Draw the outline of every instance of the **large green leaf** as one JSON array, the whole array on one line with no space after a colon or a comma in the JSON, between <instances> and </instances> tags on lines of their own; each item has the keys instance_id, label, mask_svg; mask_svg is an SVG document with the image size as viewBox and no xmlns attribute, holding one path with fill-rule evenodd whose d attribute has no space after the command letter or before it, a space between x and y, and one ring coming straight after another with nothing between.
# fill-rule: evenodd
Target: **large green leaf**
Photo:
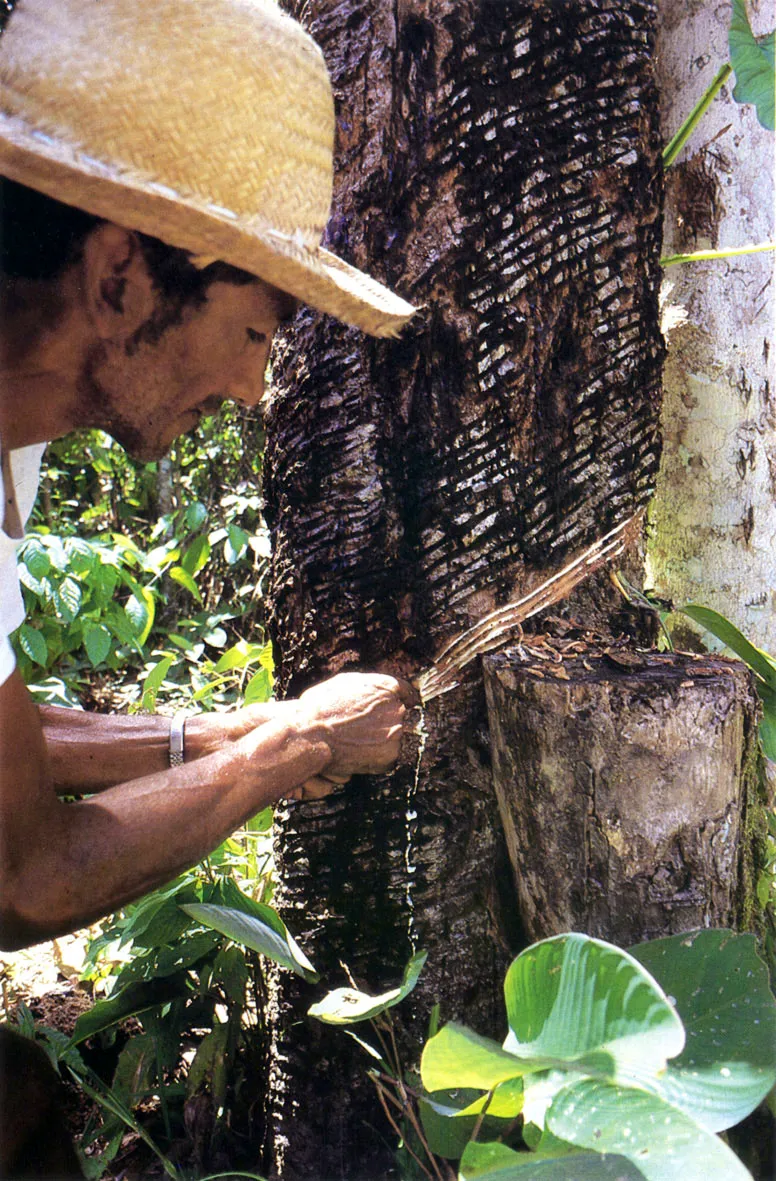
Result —
<instances>
[{"instance_id":1,"label":"large green leaf","mask_svg":"<svg viewBox=\"0 0 776 1181\"><path fill-rule=\"evenodd\" d=\"M716 636L725 646L735 652L771 689L776 690L776 661L768 654L754 645L724 616L710 608L697 604L687 604L679 610Z\"/></svg>"},{"instance_id":2,"label":"large green leaf","mask_svg":"<svg viewBox=\"0 0 776 1181\"><path fill-rule=\"evenodd\" d=\"M345 1025L371 1019L399 1003L414 989L427 957L426 951L419 951L413 955L406 966L401 984L397 987L382 994L374 996L353 988L341 988L331 991L320 1001L310 1007L308 1014L325 1023L337 1025Z\"/></svg>"},{"instance_id":3,"label":"large green leaf","mask_svg":"<svg viewBox=\"0 0 776 1181\"><path fill-rule=\"evenodd\" d=\"M533 1059L545 1065L565 1063L569 1069L628 1082L651 1077L684 1048L683 1025L659 985L632 955L610 944L579 934L568 934L545 940L527 949L509 967L504 988L510 1030L503 1048L525 1060Z\"/></svg>"},{"instance_id":4,"label":"large green leaf","mask_svg":"<svg viewBox=\"0 0 776 1181\"><path fill-rule=\"evenodd\" d=\"M762 126L769 130L774 131L774 92L776 85L774 62L774 32L760 38L755 38L748 20L744 0L733 0L732 16L729 32L729 46L731 62L736 74L736 85L732 96L738 103L752 103L756 106L757 117Z\"/></svg>"},{"instance_id":5,"label":"large green leaf","mask_svg":"<svg viewBox=\"0 0 776 1181\"><path fill-rule=\"evenodd\" d=\"M132 1110L150 1091L157 1060L157 1052L154 1038L147 1034L132 1036L119 1054L111 1085L111 1090L117 1099Z\"/></svg>"},{"instance_id":6,"label":"large green leaf","mask_svg":"<svg viewBox=\"0 0 776 1181\"><path fill-rule=\"evenodd\" d=\"M205 903L184 905L182 909L199 922L264 955L310 982L316 982L320 977L273 909L255 902L254 907L260 908L252 913L230 907Z\"/></svg>"},{"instance_id":7,"label":"large green leaf","mask_svg":"<svg viewBox=\"0 0 776 1181\"><path fill-rule=\"evenodd\" d=\"M751 1176L735 1155L720 1139L699 1126L690 1117L658 1096L639 1089L622 1087L595 1079L586 1079L562 1090L556 1095L547 1114L547 1127L556 1137L583 1148L624 1155L636 1165L647 1181L708 1181L712 1177L730 1181L751 1181Z\"/></svg>"},{"instance_id":8,"label":"large green leaf","mask_svg":"<svg viewBox=\"0 0 776 1181\"><path fill-rule=\"evenodd\" d=\"M481 1036L454 1022L450 1022L425 1044L421 1060L421 1076L424 1087L429 1093L465 1088L490 1091L500 1083L520 1076L528 1069L538 1069L534 1064L524 1062L492 1040Z\"/></svg>"},{"instance_id":9,"label":"large green leaf","mask_svg":"<svg viewBox=\"0 0 776 1181\"><path fill-rule=\"evenodd\" d=\"M190 989L186 974L179 974L158 979L131 983L109 998L99 1001L77 1019L70 1045L76 1045L97 1033L128 1017L189 994Z\"/></svg>"},{"instance_id":10,"label":"large green leaf","mask_svg":"<svg viewBox=\"0 0 776 1181\"><path fill-rule=\"evenodd\" d=\"M516 1152L502 1144L473 1142L466 1147L460 1162L459 1181L643 1181L643 1173L623 1156L576 1150L567 1147L563 1154L554 1153L546 1155L540 1152Z\"/></svg>"},{"instance_id":11,"label":"large green leaf","mask_svg":"<svg viewBox=\"0 0 776 1181\"><path fill-rule=\"evenodd\" d=\"M770 993L767 967L757 955L754 935L722 930L703 930L687 935L679 935L653 941L632 949L632 954L651 972L675 1002L687 1034L687 1046L650 1087L667 1100L688 1113L710 1131L720 1131L737 1123L757 1107L776 1082L776 1003Z\"/></svg>"},{"instance_id":12,"label":"large green leaf","mask_svg":"<svg viewBox=\"0 0 776 1181\"><path fill-rule=\"evenodd\" d=\"M476 1089L464 1088L434 1092L421 1098L418 1105L425 1135L431 1151L448 1159L458 1159L475 1128L479 1125L478 1135L483 1139L491 1140L514 1130L516 1118L522 1109L523 1091L522 1078L515 1078L500 1084L495 1090L484 1095Z\"/></svg>"},{"instance_id":13,"label":"large green leaf","mask_svg":"<svg viewBox=\"0 0 776 1181\"><path fill-rule=\"evenodd\" d=\"M764 754L771 760L776 762L776 690L758 683L758 691L763 709L763 715L760 725L759 732Z\"/></svg>"},{"instance_id":14,"label":"large green leaf","mask_svg":"<svg viewBox=\"0 0 776 1181\"><path fill-rule=\"evenodd\" d=\"M424 1098L418 1101L418 1108L426 1141L431 1151L436 1155L449 1160L458 1160L464 1151L478 1121L478 1116L461 1117L458 1108L446 1105L445 1101L450 1093L442 1092L428 1099ZM475 1097L479 1092L452 1092L453 1096L462 1095Z\"/></svg>"}]
</instances>

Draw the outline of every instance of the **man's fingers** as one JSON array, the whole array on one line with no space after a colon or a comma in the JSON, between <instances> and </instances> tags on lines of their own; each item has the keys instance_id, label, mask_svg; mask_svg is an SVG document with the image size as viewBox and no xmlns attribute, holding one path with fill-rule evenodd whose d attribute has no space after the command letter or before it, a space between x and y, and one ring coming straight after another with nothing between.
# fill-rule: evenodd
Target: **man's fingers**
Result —
<instances>
[{"instance_id":1,"label":"man's fingers","mask_svg":"<svg viewBox=\"0 0 776 1181\"><path fill-rule=\"evenodd\" d=\"M303 784L290 793L287 798L299 801L316 800L324 798L333 792L340 785L340 781L334 781L318 775L309 779Z\"/></svg>"},{"instance_id":2,"label":"man's fingers","mask_svg":"<svg viewBox=\"0 0 776 1181\"><path fill-rule=\"evenodd\" d=\"M422 705L422 699L418 690L411 682L401 678L395 678L398 685L398 694L403 704L408 708L414 708Z\"/></svg>"}]
</instances>

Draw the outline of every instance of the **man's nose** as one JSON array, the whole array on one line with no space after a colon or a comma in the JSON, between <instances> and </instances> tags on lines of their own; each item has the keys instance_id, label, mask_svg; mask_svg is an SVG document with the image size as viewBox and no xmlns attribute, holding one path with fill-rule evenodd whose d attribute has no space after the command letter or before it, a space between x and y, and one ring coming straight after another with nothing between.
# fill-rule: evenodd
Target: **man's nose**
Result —
<instances>
[{"instance_id":1,"label":"man's nose","mask_svg":"<svg viewBox=\"0 0 776 1181\"><path fill-rule=\"evenodd\" d=\"M246 367L230 381L227 395L229 400L237 402L249 408L254 407L260 403L264 397L266 368L258 364L251 367Z\"/></svg>"}]
</instances>

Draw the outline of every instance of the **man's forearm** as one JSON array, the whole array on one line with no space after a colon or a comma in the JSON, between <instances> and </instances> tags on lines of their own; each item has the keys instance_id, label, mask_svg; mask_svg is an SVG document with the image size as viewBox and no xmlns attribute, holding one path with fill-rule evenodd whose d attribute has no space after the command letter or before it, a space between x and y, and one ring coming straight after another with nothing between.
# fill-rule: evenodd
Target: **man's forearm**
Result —
<instances>
[{"instance_id":1,"label":"man's forearm","mask_svg":"<svg viewBox=\"0 0 776 1181\"><path fill-rule=\"evenodd\" d=\"M31 780L31 792L39 796L33 824L21 824L15 837L12 814L4 832L4 946L24 945L82 926L166 881L207 854L250 815L292 791L298 785L318 774L331 758L331 749L319 734L295 723L287 711L282 718L215 753L174 771L168 770L110 788L98 797L71 804L61 803ZM21 838L28 842L22 856L17 847Z\"/></svg>"},{"instance_id":2,"label":"man's forearm","mask_svg":"<svg viewBox=\"0 0 776 1181\"><path fill-rule=\"evenodd\" d=\"M119 783L164 771L169 765L169 742L170 718L157 715L107 715L51 706L39 706L38 710L44 734L54 787L59 794L87 794L100 792ZM199 714L188 719L186 725L186 762L191 761L211 753L232 735L227 731L233 715ZM254 725L270 719L277 713L273 703L267 703L263 708L252 707L251 714Z\"/></svg>"}]
</instances>

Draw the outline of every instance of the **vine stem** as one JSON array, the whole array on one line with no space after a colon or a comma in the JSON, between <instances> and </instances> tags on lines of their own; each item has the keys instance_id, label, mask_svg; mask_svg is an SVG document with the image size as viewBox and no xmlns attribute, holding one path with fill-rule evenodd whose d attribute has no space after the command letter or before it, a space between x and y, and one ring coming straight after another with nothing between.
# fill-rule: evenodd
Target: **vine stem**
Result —
<instances>
[{"instance_id":1,"label":"vine stem","mask_svg":"<svg viewBox=\"0 0 776 1181\"><path fill-rule=\"evenodd\" d=\"M476 1141L482 1125L485 1116L493 1099L495 1091L493 1089L488 1092L471 1134L470 1141Z\"/></svg>"},{"instance_id":2,"label":"vine stem","mask_svg":"<svg viewBox=\"0 0 776 1181\"><path fill-rule=\"evenodd\" d=\"M703 250L688 254L681 254L665 256L660 260L661 266L665 267L690 262L705 261L766 252L776 250L776 242L767 242L754 245L718 250Z\"/></svg>"},{"instance_id":3,"label":"vine stem","mask_svg":"<svg viewBox=\"0 0 776 1181\"><path fill-rule=\"evenodd\" d=\"M424 1174L430 1181L434 1181L434 1177L410 1146L388 1107L388 1099L390 1099L402 1110L401 1104L385 1090L382 1083L375 1075L371 1075L377 1091L378 1098L388 1121L401 1142L403 1142L407 1150Z\"/></svg>"},{"instance_id":4,"label":"vine stem","mask_svg":"<svg viewBox=\"0 0 776 1181\"><path fill-rule=\"evenodd\" d=\"M689 139L698 123L734 70L729 62L722 66L701 98L664 149L662 156L664 168L671 166Z\"/></svg>"},{"instance_id":5,"label":"vine stem","mask_svg":"<svg viewBox=\"0 0 776 1181\"><path fill-rule=\"evenodd\" d=\"M408 1097L414 1094L404 1084L400 1079L394 1079L375 1071L371 1076L376 1085L384 1094L410 1122L434 1170L436 1181L445 1181L435 1156L429 1146L419 1120L413 1106ZM398 1092L398 1097L392 1094L384 1085L383 1080L392 1084ZM404 1136L400 1133L408 1151L412 1152ZM428 1170L424 1169L430 1177Z\"/></svg>"}]
</instances>

